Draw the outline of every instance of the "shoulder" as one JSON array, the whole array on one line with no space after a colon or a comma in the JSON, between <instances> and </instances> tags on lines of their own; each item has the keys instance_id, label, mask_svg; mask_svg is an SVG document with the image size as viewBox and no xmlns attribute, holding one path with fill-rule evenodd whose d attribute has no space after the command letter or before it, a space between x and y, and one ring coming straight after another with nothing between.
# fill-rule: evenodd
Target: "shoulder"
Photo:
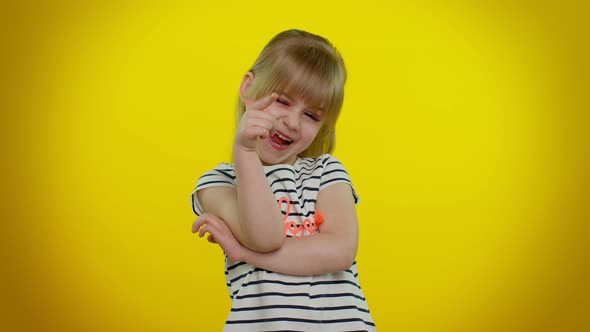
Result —
<instances>
[{"instance_id":1,"label":"shoulder","mask_svg":"<svg viewBox=\"0 0 590 332\"><path fill-rule=\"evenodd\" d=\"M322 176L326 176L335 173L344 173L348 178L348 174L345 168L339 160L335 157L329 154L324 154L317 158L318 163L322 164Z\"/></svg>"},{"instance_id":2,"label":"shoulder","mask_svg":"<svg viewBox=\"0 0 590 332\"><path fill-rule=\"evenodd\" d=\"M232 164L220 163L214 168L201 175L197 181L197 183L191 194L191 203L193 208L193 212L198 215L202 215L205 211L203 207L202 196L204 192L207 197L204 197L205 205L212 206L211 202L220 201L225 201L233 195L236 187L236 181L235 170Z\"/></svg>"},{"instance_id":3,"label":"shoulder","mask_svg":"<svg viewBox=\"0 0 590 332\"><path fill-rule=\"evenodd\" d=\"M232 164L224 163L220 163L214 168L206 172L200 176L197 182L197 189L203 189L207 187L214 186L230 186L235 187L236 181L235 169Z\"/></svg>"},{"instance_id":4,"label":"shoulder","mask_svg":"<svg viewBox=\"0 0 590 332\"><path fill-rule=\"evenodd\" d=\"M351 188L355 203L359 203L359 198L355 190L349 175L347 171L341 162L337 158L329 154L325 154L318 157L318 162L320 162L322 166L322 169L320 181L320 191L321 191L335 184L342 183L348 184Z\"/></svg>"},{"instance_id":5,"label":"shoulder","mask_svg":"<svg viewBox=\"0 0 590 332\"><path fill-rule=\"evenodd\" d=\"M210 170L203 175L204 176L211 173L216 174L220 174L228 176L234 176L235 178L235 169L233 164L225 163L226 162L221 162L214 168Z\"/></svg>"}]
</instances>

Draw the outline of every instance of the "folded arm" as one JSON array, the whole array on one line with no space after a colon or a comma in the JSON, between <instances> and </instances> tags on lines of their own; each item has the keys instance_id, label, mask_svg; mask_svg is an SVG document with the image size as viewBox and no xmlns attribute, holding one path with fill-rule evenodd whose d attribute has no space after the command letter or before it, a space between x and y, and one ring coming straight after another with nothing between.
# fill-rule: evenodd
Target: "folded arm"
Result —
<instances>
[{"instance_id":1,"label":"folded arm","mask_svg":"<svg viewBox=\"0 0 590 332\"><path fill-rule=\"evenodd\" d=\"M239 242L249 249L259 252L268 252L276 249L281 246L284 240L282 217L279 208L268 184L261 164L255 154L252 159L242 158L236 158L236 175L238 184L236 188L217 186L199 190L196 194L204 212L218 217L225 221Z\"/></svg>"},{"instance_id":2,"label":"folded arm","mask_svg":"<svg viewBox=\"0 0 590 332\"><path fill-rule=\"evenodd\" d=\"M208 232L210 241L218 243L232 261L243 261L261 268L290 275L316 275L344 270L350 267L355 259L358 241L358 226L354 202L350 185L343 183L337 183L321 191L318 195L315 209L321 211L325 218L320 228L320 232L313 235L290 238L286 238L284 244L275 251L263 253L254 251L238 243L230 230L222 220L213 215L208 215L197 220L193 226L193 232L199 231L200 237Z\"/></svg>"}]
</instances>

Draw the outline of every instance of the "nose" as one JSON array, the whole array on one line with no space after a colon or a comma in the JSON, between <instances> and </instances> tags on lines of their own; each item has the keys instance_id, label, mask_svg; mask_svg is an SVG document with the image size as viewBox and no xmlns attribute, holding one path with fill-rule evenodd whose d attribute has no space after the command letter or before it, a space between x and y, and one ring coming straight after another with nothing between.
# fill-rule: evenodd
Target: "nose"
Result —
<instances>
[{"instance_id":1,"label":"nose","mask_svg":"<svg viewBox=\"0 0 590 332\"><path fill-rule=\"evenodd\" d=\"M282 118L285 125L291 130L297 132L300 130L300 123L301 119L300 114L299 116L300 111L295 109L290 109L292 110L287 110L284 114Z\"/></svg>"}]
</instances>

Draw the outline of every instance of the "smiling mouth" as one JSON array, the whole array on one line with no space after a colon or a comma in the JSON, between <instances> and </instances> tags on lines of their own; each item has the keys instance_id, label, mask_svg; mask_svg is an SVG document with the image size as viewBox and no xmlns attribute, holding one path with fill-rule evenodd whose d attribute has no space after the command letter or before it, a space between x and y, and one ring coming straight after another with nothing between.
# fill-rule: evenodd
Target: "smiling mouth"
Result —
<instances>
[{"instance_id":1,"label":"smiling mouth","mask_svg":"<svg viewBox=\"0 0 590 332\"><path fill-rule=\"evenodd\" d=\"M287 148L293 141L293 140L285 135L278 131L273 135L269 136L269 139L271 143L271 145L277 149L281 150Z\"/></svg>"}]
</instances>

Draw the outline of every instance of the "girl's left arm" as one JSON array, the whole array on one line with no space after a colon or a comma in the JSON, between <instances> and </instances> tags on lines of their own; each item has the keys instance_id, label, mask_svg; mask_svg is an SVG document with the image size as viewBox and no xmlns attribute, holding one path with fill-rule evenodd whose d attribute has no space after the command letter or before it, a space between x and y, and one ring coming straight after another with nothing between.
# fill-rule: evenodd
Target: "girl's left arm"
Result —
<instances>
[{"instance_id":1,"label":"girl's left arm","mask_svg":"<svg viewBox=\"0 0 590 332\"><path fill-rule=\"evenodd\" d=\"M320 191L316 203L316 210L321 211L325 218L320 228L320 232L313 235L287 238L281 247L275 251L263 253L253 251L240 244L223 221L215 216L208 214L199 217L193 226L193 232L199 231L200 237L209 232L209 241L218 243L232 261L244 261L257 267L285 274L296 275L316 275L344 270L349 268L354 261L356 255L358 240L358 226L352 189L348 183L337 183Z\"/></svg>"}]
</instances>

